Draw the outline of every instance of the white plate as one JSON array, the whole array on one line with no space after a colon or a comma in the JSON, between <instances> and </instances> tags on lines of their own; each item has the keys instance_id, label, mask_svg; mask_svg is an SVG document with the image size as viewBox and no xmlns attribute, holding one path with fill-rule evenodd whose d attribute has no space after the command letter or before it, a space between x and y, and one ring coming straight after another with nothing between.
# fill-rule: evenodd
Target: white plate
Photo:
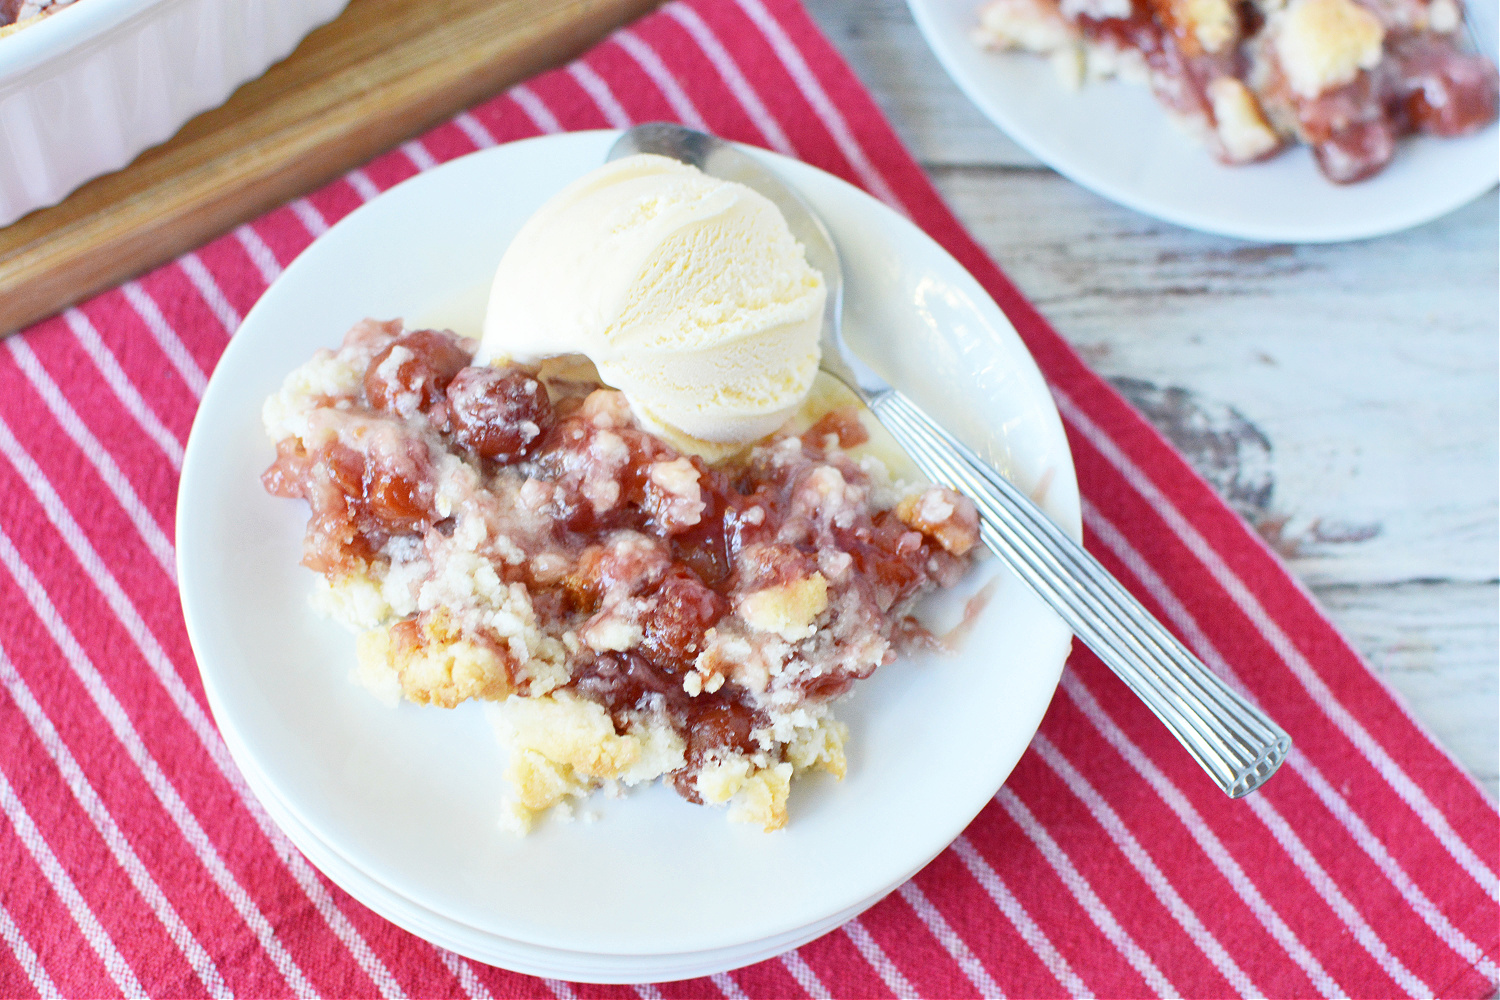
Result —
<instances>
[{"instance_id":1,"label":"white plate","mask_svg":"<svg viewBox=\"0 0 1500 1000\"><path fill-rule=\"evenodd\" d=\"M993 795L1028 744L1056 685L1069 644L1068 629L1014 578L1004 578L960 655L893 664L861 687L839 712L853 729L849 777L842 783L811 777L794 788L789 829L773 835L726 822L722 812L689 805L663 786L591 805L597 822L548 822L523 839L498 829L502 756L479 707L387 709L347 679L354 661L352 636L308 610L312 575L298 565L305 507L265 495L256 478L274 455L260 428L259 407L287 373L364 316L447 317L460 331L478 326L482 290L513 232L550 194L602 161L615 132L593 132L526 140L462 158L409 180L343 220L299 257L253 309L220 361L203 399L186 452L178 509L179 578L188 629L217 720L242 767L259 774L297 824L356 872L408 903L494 938L580 954L659 956L732 949L794 933L873 902L939 853ZM864 355L1030 490L1046 483L1043 506L1076 537L1080 521L1076 482L1061 424L1036 367L999 309L957 263L910 223L856 189L806 165L776 157L773 162L821 211L845 255L847 330Z\"/></svg>"},{"instance_id":2,"label":"white plate","mask_svg":"<svg viewBox=\"0 0 1500 1000\"><path fill-rule=\"evenodd\" d=\"M1113 81L1089 83L1077 91L1066 90L1045 57L985 51L969 38L981 0L906 0L919 27L947 73L990 120L1044 163L1090 190L1140 212L1193 229L1259 241L1311 243L1358 239L1399 231L1440 217L1493 187L1500 175L1496 124L1468 138L1445 140L1420 135L1403 140L1395 159L1375 178L1352 185L1334 185L1321 175L1306 147L1290 150L1266 162L1235 167L1224 166L1170 120L1148 87ZM1470 16L1493 61L1496 42L1496 0L1470 0Z\"/></svg>"},{"instance_id":3,"label":"white plate","mask_svg":"<svg viewBox=\"0 0 1500 1000\"><path fill-rule=\"evenodd\" d=\"M795 948L829 931L879 900L880 896L791 933L733 948L672 955L603 955L561 951L512 941L462 925L404 899L352 868L337 852L317 839L293 818L252 765L244 770L247 781L272 818L295 845L314 865L357 900L392 922L433 943L478 961L534 976L597 983L633 983L673 981L711 975L747 966Z\"/></svg>"}]
</instances>

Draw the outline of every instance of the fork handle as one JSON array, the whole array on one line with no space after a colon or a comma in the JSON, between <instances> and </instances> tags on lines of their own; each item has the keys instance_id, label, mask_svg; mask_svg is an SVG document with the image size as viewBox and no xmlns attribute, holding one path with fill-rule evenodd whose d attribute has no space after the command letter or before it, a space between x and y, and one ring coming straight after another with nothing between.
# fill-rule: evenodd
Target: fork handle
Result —
<instances>
[{"instance_id":1,"label":"fork handle","mask_svg":"<svg viewBox=\"0 0 1500 1000\"><path fill-rule=\"evenodd\" d=\"M1228 795L1237 798L1255 789L1272 775L1289 752L1291 740L1281 728L1217 677L1145 609L1085 548L1056 525L1039 507L899 391L887 389L869 396L869 407L928 477L971 498L980 514L980 535L986 545L1063 618L1070 628L1138 695Z\"/></svg>"}]
</instances>

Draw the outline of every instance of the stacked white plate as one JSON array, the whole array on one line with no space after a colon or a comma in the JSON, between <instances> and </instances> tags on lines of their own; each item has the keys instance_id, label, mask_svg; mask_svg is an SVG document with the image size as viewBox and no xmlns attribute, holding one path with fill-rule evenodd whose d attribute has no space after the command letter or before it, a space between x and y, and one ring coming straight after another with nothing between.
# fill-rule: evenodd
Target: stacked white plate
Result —
<instances>
[{"instance_id":1,"label":"stacked white plate","mask_svg":"<svg viewBox=\"0 0 1500 1000\"><path fill-rule=\"evenodd\" d=\"M310 611L313 574L299 566L306 507L265 495L257 479L274 454L260 427L260 406L287 373L366 315L476 332L489 279L512 234L546 198L602 161L615 132L540 137L476 153L414 177L346 218L299 257L254 308L226 351L204 396L184 462L177 526L180 583L186 620L212 709L235 760L272 817L319 869L376 912L426 939L478 960L538 976L597 982L654 981L703 975L753 963L814 938L876 902L937 855L992 797L1028 744L1055 689L1070 642L1067 628L992 559L922 612L941 631L960 621L967 598L994 580L957 653L895 662L861 685L838 713L851 727L849 775L841 783L816 774L794 785L788 829L771 834L727 822L721 811L690 805L660 785L617 799L598 796L570 822L550 818L522 838L500 828L504 759L480 704L451 710L384 705L352 681L353 637ZM847 335L863 356L1005 471L1076 536L1081 518L1076 483L1062 427L1040 375L1011 326L978 284L946 253L905 219L844 182L795 161L760 153L801 190L827 222L844 255Z\"/></svg>"}]
</instances>

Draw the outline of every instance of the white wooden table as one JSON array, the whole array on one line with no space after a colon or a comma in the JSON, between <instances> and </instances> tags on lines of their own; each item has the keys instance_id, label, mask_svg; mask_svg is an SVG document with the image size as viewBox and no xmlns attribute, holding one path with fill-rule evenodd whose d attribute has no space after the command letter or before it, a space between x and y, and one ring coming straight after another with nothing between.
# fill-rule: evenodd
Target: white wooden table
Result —
<instances>
[{"instance_id":1,"label":"white wooden table","mask_svg":"<svg viewBox=\"0 0 1500 1000\"><path fill-rule=\"evenodd\" d=\"M1412 711L1495 797L1500 779L1500 583L1497 578L1500 423L1500 291L1495 190L1445 218L1404 234L1338 246L1263 246L1186 231L1107 202L1043 167L990 124L953 85L926 47L902 0L807 0L811 12L873 93L963 222L1066 339L1142 408L1234 506L1270 540L1372 667L1406 698Z\"/></svg>"}]
</instances>

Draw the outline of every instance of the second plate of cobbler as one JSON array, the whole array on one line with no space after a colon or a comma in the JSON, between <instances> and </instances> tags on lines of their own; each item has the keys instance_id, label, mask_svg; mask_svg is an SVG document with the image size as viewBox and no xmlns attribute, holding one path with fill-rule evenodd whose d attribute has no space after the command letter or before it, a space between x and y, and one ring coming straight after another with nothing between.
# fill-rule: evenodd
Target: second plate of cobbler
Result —
<instances>
[{"instance_id":1,"label":"second plate of cobbler","mask_svg":"<svg viewBox=\"0 0 1500 1000\"><path fill-rule=\"evenodd\" d=\"M1331 242L1378 236L1416 226L1451 212L1492 188L1496 181L1496 0L963 0L907 0L914 18L941 65L984 115L1043 163L1110 200L1166 221L1211 233L1271 242Z\"/></svg>"},{"instance_id":2,"label":"second plate of cobbler","mask_svg":"<svg viewBox=\"0 0 1500 1000\"><path fill-rule=\"evenodd\" d=\"M341 221L292 264L245 319L207 388L184 462L177 531L184 612L211 705L229 748L274 817L329 876L391 920L479 960L565 978L624 979L703 974L801 943L884 896L941 851L1000 787L1039 725L1069 650L1070 633L1026 588L977 550L968 501L921 481L813 369L822 284L755 199L651 158L598 171L615 133L580 133L518 142L456 160L403 183ZM989 458L1075 535L1081 511L1065 436L1041 376L1003 314L959 264L909 222L848 184L798 162L759 152L821 213L845 257L845 330L853 348ZM490 282L511 242L525 249L518 283L499 282L514 329L562 342L553 321L603 330L587 350L598 366L522 355L513 335L495 350ZM534 266L546 236L582 226L577 280L549 299ZM614 290L615 261L630 256L631 287ZM747 255L702 269L695 253Z\"/></svg>"}]
</instances>

